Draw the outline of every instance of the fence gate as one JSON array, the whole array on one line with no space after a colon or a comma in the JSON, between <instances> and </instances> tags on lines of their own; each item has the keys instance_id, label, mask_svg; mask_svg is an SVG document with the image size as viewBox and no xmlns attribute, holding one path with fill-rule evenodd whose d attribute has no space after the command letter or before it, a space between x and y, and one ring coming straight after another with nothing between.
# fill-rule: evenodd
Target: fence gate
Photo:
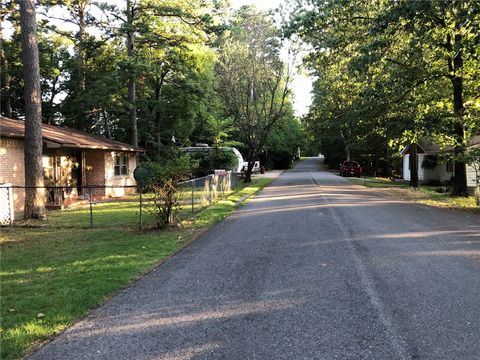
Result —
<instances>
[{"instance_id":1,"label":"fence gate","mask_svg":"<svg viewBox=\"0 0 480 360\"><path fill-rule=\"evenodd\" d=\"M9 184L0 184L0 225L9 225L13 224L14 217L13 194L12 185L8 183Z\"/></svg>"}]
</instances>

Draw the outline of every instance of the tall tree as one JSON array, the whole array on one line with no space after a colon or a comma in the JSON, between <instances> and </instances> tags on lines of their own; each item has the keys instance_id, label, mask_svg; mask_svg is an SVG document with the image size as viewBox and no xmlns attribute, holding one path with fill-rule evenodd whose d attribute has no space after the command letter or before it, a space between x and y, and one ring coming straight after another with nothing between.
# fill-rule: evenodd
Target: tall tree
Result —
<instances>
[{"instance_id":1,"label":"tall tree","mask_svg":"<svg viewBox=\"0 0 480 360\"><path fill-rule=\"evenodd\" d=\"M3 9L3 3L2 5L2 9L0 9L0 74L3 75L1 80L2 86L2 90L1 95L6 97L4 108L6 108L1 110L4 112L7 117L12 117L11 113L10 92L10 76L8 68L8 61L5 55L4 48L3 21L4 22L6 15Z\"/></svg>"},{"instance_id":2,"label":"tall tree","mask_svg":"<svg viewBox=\"0 0 480 360\"><path fill-rule=\"evenodd\" d=\"M20 54L20 47L17 42L15 42L11 39L6 39L4 33L4 24L7 20L12 24L13 19L18 17L15 11L15 2L9 2L11 1L3 2L3 0L0 4L0 76L1 94L0 98L1 106L0 106L2 114L10 118L13 116L12 105L12 88L16 87L12 85L12 68L10 61L14 58L18 58Z\"/></svg>"},{"instance_id":3,"label":"tall tree","mask_svg":"<svg viewBox=\"0 0 480 360\"><path fill-rule=\"evenodd\" d=\"M24 216L26 219L33 218L42 219L46 218L45 205L44 178L42 160L42 115L41 108L40 75L36 19L35 4L34 0L20 0L20 7L22 40L22 55L24 70L24 89L25 111L25 142L24 146L25 152L25 183L26 187L25 196L25 207Z\"/></svg>"},{"instance_id":4,"label":"tall tree","mask_svg":"<svg viewBox=\"0 0 480 360\"><path fill-rule=\"evenodd\" d=\"M136 78L133 64L134 54L134 35L135 37L133 21L134 23L136 9L130 0L126 0L126 9L127 21L126 25L127 29L127 55L130 60L130 67L128 77L128 93L129 113L130 135L130 144L136 147L138 146L137 112L136 109Z\"/></svg>"},{"instance_id":5,"label":"tall tree","mask_svg":"<svg viewBox=\"0 0 480 360\"><path fill-rule=\"evenodd\" d=\"M310 57L310 66L321 76L326 73L336 74L348 87L340 88L342 94L348 94L348 90L355 90L347 97L353 106L347 105L341 116L332 116L328 122L344 124L346 119L353 119L355 124L362 125L364 129L377 129L385 143L399 143L410 144L428 136L430 140L454 146L456 157L454 193L460 195L466 194L465 164L462 159L466 146L466 133L472 134L479 119L475 112L475 105L478 101L479 72L480 68L477 51L480 40L479 29L479 9L477 1L414 1L402 0L393 2L363 1L357 2L300 0L286 29L298 34L313 47ZM323 82L316 90L327 91L336 86ZM339 72L334 69L341 63L346 64ZM327 104L324 109L333 113L334 108ZM364 137L358 137L353 143L357 143ZM413 186L418 182L412 179ZM347 104L343 98L341 104Z\"/></svg>"},{"instance_id":6,"label":"tall tree","mask_svg":"<svg viewBox=\"0 0 480 360\"><path fill-rule=\"evenodd\" d=\"M245 176L245 182L251 182L251 173L255 162L263 149L274 124L286 114L290 80L290 74L279 53L281 46L278 32L269 18L253 7L242 7L234 19L231 35L222 46L218 65L219 83L219 92L224 102L228 112L234 119L238 132L239 139L245 146L246 158L249 164Z\"/></svg>"}]
</instances>

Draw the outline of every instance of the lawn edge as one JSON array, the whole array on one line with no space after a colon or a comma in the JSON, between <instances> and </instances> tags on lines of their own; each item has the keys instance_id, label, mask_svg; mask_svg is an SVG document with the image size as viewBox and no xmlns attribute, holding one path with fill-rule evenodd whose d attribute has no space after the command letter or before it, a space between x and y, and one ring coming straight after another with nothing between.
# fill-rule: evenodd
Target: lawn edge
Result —
<instances>
[{"instance_id":1,"label":"lawn edge","mask_svg":"<svg viewBox=\"0 0 480 360\"><path fill-rule=\"evenodd\" d=\"M249 195L245 195L246 199L242 200L243 197L235 203L233 209L224 217L218 221L204 227L200 227L188 235L192 237L185 241L184 241L179 248L172 253L148 267L129 281L129 282L115 291L105 297L105 299L96 306L78 318L71 324L67 326L59 332L50 336L46 339L32 343L31 348L19 357L18 360L24 360L47 345L77 324L91 316L95 311L109 302L115 297L119 295L127 289L138 283L141 279L150 274L183 251L194 242L200 239L226 219L237 211L241 207L247 203L251 198L256 196L265 188L272 184L276 179L275 177L264 186ZM188 227L183 230L188 233ZM209 209L211 207L208 207L201 211ZM284 173L282 172L279 176Z\"/></svg>"},{"instance_id":2,"label":"lawn edge","mask_svg":"<svg viewBox=\"0 0 480 360\"><path fill-rule=\"evenodd\" d=\"M359 186L363 188L369 189L385 195L404 200L416 204L426 206L433 208L442 209L457 212L467 213L473 215L480 216L480 207L469 208L465 207L451 206L444 206L440 204L431 203L427 203L428 200L436 201L430 198L417 200L413 198L406 198L394 192L386 194L382 191L375 191L378 190L385 190L398 188L402 188L402 187L398 186L369 186L361 184L356 184L347 178L348 181L354 186ZM403 187L405 189L410 191L412 189L409 187ZM420 189L416 191L421 191Z\"/></svg>"}]
</instances>

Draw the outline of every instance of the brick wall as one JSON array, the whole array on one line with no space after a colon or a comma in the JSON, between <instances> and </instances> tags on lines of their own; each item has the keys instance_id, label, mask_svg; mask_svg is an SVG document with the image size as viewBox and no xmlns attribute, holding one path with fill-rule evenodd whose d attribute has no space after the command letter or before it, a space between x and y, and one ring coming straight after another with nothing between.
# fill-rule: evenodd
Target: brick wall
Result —
<instances>
[{"instance_id":1,"label":"brick wall","mask_svg":"<svg viewBox=\"0 0 480 360\"><path fill-rule=\"evenodd\" d=\"M87 168L86 175L86 185L95 185L104 186L106 177L105 174L105 157L106 151L102 150L85 150L85 163ZM105 196L105 188L98 189L93 189L92 195L96 196Z\"/></svg>"},{"instance_id":2,"label":"brick wall","mask_svg":"<svg viewBox=\"0 0 480 360\"><path fill-rule=\"evenodd\" d=\"M3 138L0 141L0 183L10 183L14 185L23 186L25 185L25 180L24 175L25 171L24 164L24 143L23 139ZM13 189L15 219L22 218L23 216L25 193L23 189Z\"/></svg>"}]
</instances>

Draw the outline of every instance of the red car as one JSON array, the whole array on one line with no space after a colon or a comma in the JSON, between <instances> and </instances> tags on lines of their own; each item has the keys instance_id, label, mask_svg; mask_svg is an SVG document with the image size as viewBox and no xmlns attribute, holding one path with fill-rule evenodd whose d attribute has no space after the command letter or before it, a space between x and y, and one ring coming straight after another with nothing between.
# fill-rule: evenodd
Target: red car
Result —
<instances>
[{"instance_id":1,"label":"red car","mask_svg":"<svg viewBox=\"0 0 480 360\"><path fill-rule=\"evenodd\" d=\"M348 175L359 177L361 176L362 170L361 166L355 161L344 161L340 168L340 176L350 176Z\"/></svg>"}]
</instances>

